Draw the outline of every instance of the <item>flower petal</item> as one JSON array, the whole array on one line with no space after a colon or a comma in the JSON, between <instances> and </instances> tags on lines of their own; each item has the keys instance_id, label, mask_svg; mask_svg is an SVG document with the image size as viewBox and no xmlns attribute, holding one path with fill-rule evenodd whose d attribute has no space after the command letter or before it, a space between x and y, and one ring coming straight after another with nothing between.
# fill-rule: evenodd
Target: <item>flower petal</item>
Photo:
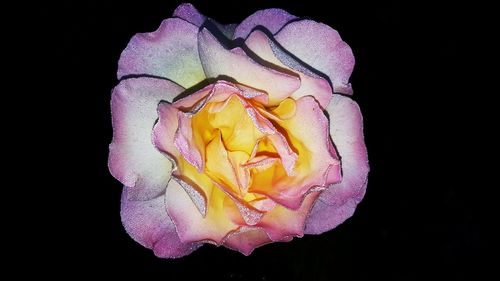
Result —
<instances>
[{"instance_id":1,"label":"flower petal","mask_svg":"<svg viewBox=\"0 0 500 281\"><path fill-rule=\"evenodd\" d=\"M194 117L192 121L198 124L208 123L215 130L219 130L221 131L224 144L227 150L232 151L243 151L250 154L256 140L263 136L263 133L256 127L261 123L254 122L248 113L248 111L242 103L242 99L234 95L229 98L229 99L225 107L212 103L206 112L202 112ZM214 109L213 106L221 110L215 114L203 114L209 112Z\"/></svg>"},{"instance_id":2,"label":"flower petal","mask_svg":"<svg viewBox=\"0 0 500 281\"><path fill-rule=\"evenodd\" d=\"M293 20L298 18L296 16L292 15L285 11L281 9L272 8L270 9L260 10L251 15L241 22L237 27L234 33L233 38L245 38L251 33L254 28L258 26L262 26L269 30L273 34L279 31L284 25Z\"/></svg>"},{"instance_id":3,"label":"flower petal","mask_svg":"<svg viewBox=\"0 0 500 281\"><path fill-rule=\"evenodd\" d=\"M352 51L348 45L342 40L337 31L324 24L309 20L301 20L292 22L283 27L275 36L276 40L288 51L312 67L328 75L332 83L334 92L337 93L352 94L352 89L348 80L353 70L355 61Z\"/></svg>"},{"instance_id":4,"label":"flower petal","mask_svg":"<svg viewBox=\"0 0 500 281\"><path fill-rule=\"evenodd\" d=\"M330 84L323 78L314 73L305 65L294 58L285 51L277 42L273 42L265 33L260 30L254 30L245 41L245 44L256 54L263 59L278 66L290 69L298 73L301 81L301 85L299 89L292 94L293 98L298 99L303 96L309 95L314 96L324 109L329 102L333 93Z\"/></svg>"},{"instance_id":5,"label":"flower petal","mask_svg":"<svg viewBox=\"0 0 500 281\"><path fill-rule=\"evenodd\" d=\"M248 227L243 227L231 234L226 238L223 245L229 248L240 252L246 256L250 255L254 249L261 246L273 242L268 236L265 231L260 228Z\"/></svg>"},{"instance_id":6,"label":"flower petal","mask_svg":"<svg viewBox=\"0 0 500 281\"><path fill-rule=\"evenodd\" d=\"M202 216L206 216L206 211L208 207L208 198L211 194L213 185L210 179L203 173L199 173L195 167L187 162L177 149L174 143L175 132L178 127L178 121L177 114L180 112L173 105L163 102L158 105L158 113L159 119L153 130L153 142L158 150L168 155L176 165L172 175L186 191Z\"/></svg>"},{"instance_id":7,"label":"flower petal","mask_svg":"<svg viewBox=\"0 0 500 281\"><path fill-rule=\"evenodd\" d=\"M175 258L187 255L198 248L202 244L182 243L177 235L176 230L174 225L168 216L165 208L164 199L164 195L147 201L128 201L128 194L129 188L124 187L121 200L121 217L123 225L128 234L136 241L145 247L153 249L155 254L159 257L168 258Z\"/></svg>"},{"instance_id":8,"label":"flower petal","mask_svg":"<svg viewBox=\"0 0 500 281\"><path fill-rule=\"evenodd\" d=\"M243 151L228 151L228 158L233 168L234 168L238 184L242 194L247 194L250 178L249 171L242 166L242 164L249 160L249 155Z\"/></svg>"},{"instance_id":9,"label":"flower petal","mask_svg":"<svg viewBox=\"0 0 500 281\"><path fill-rule=\"evenodd\" d=\"M175 134L174 139L174 144L186 161L187 161L192 165L197 168L198 172L202 172L204 168L205 158L204 151L203 147L198 147L194 138L193 137L193 132L191 118L184 113L179 111L177 115L178 117L178 127Z\"/></svg>"},{"instance_id":10,"label":"flower petal","mask_svg":"<svg viewBox=\"0 0 500 281\"><path fill-rule=\"evenodd\" d=\"M329 138L328 121L319 105L313 97L305 96L296 101L296 114L290 119L276 121L277 125L282 128L288 143L297 153L298 157L295 163L294 170L295 176L291 177L283 177L278 166L274 169L253 175L253 183L249 191L265 195L282 205L292 209L299 208L304 196L311 188L319 186L327 186L332 183L340 180L340 171L339 162L334 151L329 150L331 142Z\"/></svg>"},{"instance_id":11,"label":"flower petal","mask_svg":"<svg viewBox=\"0 0 500 281\"><path fill-rule=\"evenodd\" d=\"M220 80L215 83L208 85L196 92L180 99L174 102L173 105L178 108L185 112L189 112L192 114L194 114L201 110L208 101L213 102L217 102L226 100L230 96L239 92L240 91L236 86L229 82Z\"/></svg>"},{"instance_id":12,"label":"flower petal","mask_svg":"<svg viewBox=\"0 0 500 281\"><path fill-rule=\"evenodd\" d=\"M207 18L196 9L192 4L188 3L181 3L175 10L173 14L174 17L178 17L187 21L199 27L204 23Z\"/></svg>"},{"instance_id":13,"label":"flower petal","mask_svg":"<svg viewBox=\"0 0 500 281\"><path fill-rule=\"evenodd\" d=\"M179 184L185 191L188 194L192 201L195 205L202 216L206 216L207 206L207 198L203 189L201 189L196 185L192 185L178 177L174 175L173 177L172 175L172 180L176 180Z\"/></svg>"},{"instance_id":14,"label":"flower petal","mask_svg":"<svg viewBox=\"0 0 500 281\"><path fill-rule=\"evenodd\" d=\"M237 224L241 226L252 226L258 223L261 219L265 213L255 208L251 205L245 202L240 198L235 197L231 193L226 191L227 196L224 199L224 206L225 212L230 220ZM223 190L228 188L218 185Z\"/></svg>"},{"instance_id":15,"label":"flower petal","mask_svg":"<svg viewBox=\"0 0 500 281\"><path fill-rule=\"evenodd\" d=\"M174 143L175 134L178 127L178 113L179 113L178 109L173 106L169 103L165 102L160 102L157 106L157 110L158 122L154 125L153 130L153 143L158 150L169 155L173 161L180 158L181 156Z\"/></svg>"},{"instance_id":16,"label":"flower petal","mask_svg":"<svg viewBox=\"0 0 500 281\"><path fill-rule=\"evenodd\" d=\"M168 185L166 192L166 206L169 216L175 224L180 240L184 243L188 243L201 241L206 242L211 242L220 245L227 234L238 228L238 225L234 224L227 216L224 210L224 202L225 194L219 188L214 187L208 199L208 205L205 218L202 216L189 196L179 184L176 180L171 180Z\"/></svg>"},{"instance_id":17,"label":"flower petal","mask_svg":"<svg viewBox=\"0 0 500 281\"><path fill-rule=\"evenodd\" d=\"M309 212L319 195L319 192L313 192L306 195L300 207L296 210L289 209L280 205L276 205L274 209L264 215L260 222L255 225L261 227L265 230L271 240L276 241L281 241L291 236L303 237L304 232L304 225Z\"/></svg>"},{"instance_id":18,"label":"flower petal","mask_svg":"<svg viewBox=\"0 0 500 281\"><path fill-rule=\"evenodd\" d=\"M267 137L272 143L277 152L281 158L281 162L288 176L292 176L296 174L294 170L297 160L298 156L291 148L286 139L280 132L277 132Z\"/></svg>"},{"instance_id":19,"label":"flower petal","mask_svg":"<svg viewBox=\"0 0 500 281\"><path fill-rule=\"evenodd\" d=\"M197 39L198 27L184 20L177 18L170 18L163 21L160 27L155 32L136 34L130 41L125 49L122 53L118 65L118 79L130 75L152 75L167 78L186 88L192 87L194 85L205 79L205 77L198 53Z\"/></svg>"},{"instance_id":20,"label":"flower petal","mask_svg":"<svg viewBox=\"0 0 500 281\"><path fill-rule=\"evenodd\" d=\"M347 97L339 95L334 95L331 103L327 108L330 118L330 132L342 162L342 168L343 178L341 182L332 185L322 193L314 207L307 222L306 233L311 234L318 234L330 230L352 216L356 206L364 196L367 182L367 176L369 171L368 158L363 136L363 132L362 115L356 102Z\"/></svg>"},{"instance_id":21,"label":"flower petal","mask_svg":"<svg viewBox=\"0 0 500 281\"><path fill-rule=\"evenodd\" d=\"M203 25L208 18L199 12L192 4L188 3L183 3L177 7L173 14L174 17L178 17L187 21L199 27ZM229 39L232 37L237 26L236 24L231 24L223 25L210 19L209 20L214 23L217 28Z\"/></svg>"},{"instance_id":22,"label":"flower petal","mask_svg":"<svg viewBox=\"0 0 500 281\"><path fill-rule=\"evenodd\" d=\"M221 76L228 76L240 83L266 92L269 96L269 105L275 105L289 96L300 87L300 79L296 76L266 67L253 60L240 48L235 48L231 50L226 49L205 27L198 34L199 52L204 71L208 78L215 78Z\"/></svg>"},{"instance_id":23,"label":"flower petal","mask_svg":"<svg viewBox=\"0 0 500 281\"><path fill-rule=\"evenodd\" d=\"M221 131L217 130L213 139L207 144L206 149L207 158L206 163L206 168L205 173L213 180L219 184L229 187L233 193L241 193L240 187L237 176L236 170L233 166L228 157L228 153L222 141Z\"/></svg>"},{"instance_id":24,"label":"flower petal","mask_svg":"<svg viewBox=\"0 0 500 281\"><path fill-rule=\"evenodd\" d=\"M109 147L110 151L108 165L112 175L126 186L130 187L128 193L129 199L148 200L163 193L169 179L172 166L171 162L154 147L151 136L154 123L157 118L156 107L161 100L170 100L181 92L183 88L167 80L150 78L132 78L122 81L114 88L111 101L113 132L113 140Z\"/></svg>"}]
</instances>

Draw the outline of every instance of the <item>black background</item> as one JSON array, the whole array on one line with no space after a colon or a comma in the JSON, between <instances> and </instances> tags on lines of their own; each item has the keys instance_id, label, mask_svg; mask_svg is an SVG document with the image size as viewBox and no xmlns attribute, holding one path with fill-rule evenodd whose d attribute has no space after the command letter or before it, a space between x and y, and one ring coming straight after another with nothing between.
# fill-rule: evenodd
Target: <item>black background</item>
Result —
<instances>
[{"instance_id":1,"label":"black background","mask_svg":"<svg viewBox=\"0 0 500 281\"><path fill-rule=\"evenodd\" d=\"M465 35L474 31L462 17L467 8L448 4L411 5L396 1L359 2L351 1L332 1L328 5L320 1L233 1L225 3L216 1L192 1L202 13L222 23L237 23L259 9L274 7L282 8L297 16L309 17L332 26L352 48L357 61L351 80L354 90L354 99L359 103L365 119L365 138L368 149L371 169L366 196L351 219L328 233L296 239L289 243L277 243L258 248L249 258L225 248L206 245L187 257L171 260L160 259L131 239L121 225L119 213L121 186L108 172L107 155L112 133L109 104L111 89L117 84L116 75L118 57L134 33L154 31L163 19L169 17L180 2L170 1L155 4L139 1L133 4L104 4L99 1L65 4L57 9L42 7L38 15L45 21L53 23L54 36L57 43L55 58L64 65L54 81L66 86L63 93L51 96L54 102L63 98L72 105L55 114L55 119L70 115L73 125L65 129L69 136L54 143L68 156L57 166L66 181L61 183L64 199L53 212L54 216L64 214L55 224L58 231L55 241L47 242L49 249L57 249L60 258L44 269L56 272L67 270L73 274L142 276L145 280L157 275L162 280L186 280L190 277L221 280L417 280L442 277L448 280L466 280L483 276L483 250L487 247L478 218L482 211L477 205L478 196L469 190L475 187L466 176L469 172L465 138L456 132L469 125L462 113L463 100L467 92L463 87L465 57L461 49Z\"/></svg>"}]
</instances>

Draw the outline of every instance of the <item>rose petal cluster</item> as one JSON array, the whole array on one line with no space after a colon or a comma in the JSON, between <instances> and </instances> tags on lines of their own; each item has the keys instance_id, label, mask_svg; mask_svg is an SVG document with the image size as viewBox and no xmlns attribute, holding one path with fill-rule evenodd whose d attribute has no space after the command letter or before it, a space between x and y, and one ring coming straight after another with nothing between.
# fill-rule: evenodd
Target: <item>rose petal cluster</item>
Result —
<instances>
[{"instance_id":1,"label":"rose petal cluster","mask_svg":"<svg viewBox=\"0 0 500 281\"><path fill-rule=\"evenodd\" d=\"M308 234L318 234L330 230L351 216L365 193L369 168L363 134L362 117L358 105L349 97L353 90L348 80L355 64L351 48L340 38L338 32L326 25L310 20L298 18L280 9L260 10L237 25L222 25L202 15L191 4L182 4L175 11L173 17L163 21L157 31L134 35L121 55L118 66L119 83L113 90L111 103L113 128L113 139L110 146L109 167L112 175L124 185L121 202L121 214L123 225L131 237L160 257L173 258L187 255L205 243L222 245L248 255L257 247L268 243L286 241Z\"/></svg>"}]
</instances>

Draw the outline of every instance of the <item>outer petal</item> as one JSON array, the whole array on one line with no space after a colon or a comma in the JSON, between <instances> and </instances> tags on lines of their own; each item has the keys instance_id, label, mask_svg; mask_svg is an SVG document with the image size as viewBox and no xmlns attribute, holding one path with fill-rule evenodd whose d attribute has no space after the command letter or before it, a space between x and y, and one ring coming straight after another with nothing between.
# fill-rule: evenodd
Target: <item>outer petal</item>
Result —
<instances>
[{"instance_id":1,"label":"outer petal","mask_svg":"<svg viewBox=\"0 0 500 281\"><path fill-rule=\"evenodd\" d=\"M341 182L330 186L327 190L323 191L312 211L308 220L305 233L310 234L318 234L329 230L337 226L351 216L354 212L356 206L364 196L367 182L367 177L369 169L367 153L363 137L363 130L362 117L358 105L350 98L338 95L334 95L331 103L327 108L330 118L330 132L334 143L341 158L342 166L343 178Z\"/></svg>"},{"instance_id":2,"label":"outer petal","mask_svg":"<svg viewBox=\"0 0 500 281\"><path fill-rule=\"evenodd\" d=\"M182 86L188 88L196 84L205 79L205 77L198 54L197 39L198 27L188 22L178 18L170 18L163 21L160 27L155 32L136 34L131 40L121 55L118 67L118 78L129 75L141 75L145 74L150 75L168 78Z\"/></svg>"},{"instance_id":3,"label":"outer petal","mask_svg":"<svg viewBox=\"0 0 500 281\"><path fill-rule=\"evenodd\" d=\"M207 17L200 13L192 4L188 3L183 3L177 7L173 14L174 17L178 17L187 21L199 27L201 27L207 19ZM232 38L237 24L233 24L223 25L218 23L210 19L224 35L228 38Z\"/></svg>"},{"instance_id":4,"label":"outer petal","mask_svg":"<svg viewBox=\"0 0 500 281\"><path fill-rule=\"evenodd\" d=\"M282 28L283 29L276 34L275 38L285 49L312 67L322 72L328 76L332 82L333 88L336 93L352 94L352 88L348 81L353 70L355 61L352 51L348 45L342 40L337 31L324 24L309 20L293 21Z\"/></svg>"},{"instance_id":5,"label":"outer petal","mask_svg":"<svg viewBox=\"0 0 500 281\"><path fill-rule=\"evenodd\" d=\"M166 193L166 207L169 215L176 226L177 232L181 241L185 243L198 242L198 241L211 242L217 244L221 244L225 236L239 227L228 219L224 211L224 202L225 194L219 188L213 187L211 195L208 199L208 206L206 216L202 216L189 196L179 184L174 180L169 182Z\"/></svg>"},{"instance_id":6,"label":"outer petal","mask_svg":"<svg viewBox=\"0 0 500 281\"><path fill-rule=\"evenodd\" d=\"M108 163L111 174L125 185L131 187L128 193L130 197L139 200L147 200L162 194L168 182L172 165L169 160L154 147L151 136L154 123L157 118L156 108L160 100L170 100L181 92L183 88L167 80L150 78L133 78L122 81L114 88L111 102L113 129L113 140L110 146L109 162Z\"/></svg>"},{"instance_id":7,"label":"outer petal","mask_svg":"<svg viewBox=\"0 0 500 281\"><path fill-rule=\"evenodd\" d=\"M269 30L273 34L279 31L284 25L293 20L298 18L296 16L292 15L285 11L281 9L272 8L258 11L248 17L239 24L236 29L234 33L233 38L246 38L251 32L254 28L258 26L262 26Z\"/></svg>"},{"instance_id":8,"label":"outer petal","mask_svg":"<svg viewBox=\"0 0 500 281\"><path fill-rule=\"evenodd\" d=\"M297 71L301 80L301 87L291 95L294 99L298 99L303 96L309 95L314 96L323 109L327 106L333 93L330 85L325 79L315 74L304 65L291 56L280 46L274 42L263 32L259 30L254 30L248 37L245 42L246 45L261 58L278 66L288 68L294 71Z\"/></svg>"},{"instance_id":9,"label":"outer petal","mask_svg":"<svg viewBox=\"0 0 500 281\"><path fill-rule=\"evenodd\" d=\"M175 10L173 14L174 17L178 17L187 21L199 27L204 23L207 18L196 9L192 4L188 3L183 3L178 6Z\"/></svg>"},{"instance_id":10,"label":"outer petal","mask_svg":"<svg viewBox=\"0 0 500 281\"><path fill-rule=\"evenodd\" d=\"M282 100L289 96L300 87L300 80L297 76L293 76L264 66L251 59L244 51L239 48L228 50L204 27L200 32L198 37L200 57L206 76L210 78L214 78L223 75L228 76L236 80L240 83L267 92L269 96L269 105L276 105Z\"/></svg>"},{"instance_id":11,"label":"outer petal","mask_svg":"<svg viewBox=\"0 0 500 281\"><path fill-rule=\"evenodd\" d=\"M229 235L224 242L224 246L225 246L231 249L236 250L247 256L251 254L254 249L258 247L273 242L268 236L265 231L259 228L247 227L242 227L237 231Z\"/></svg>"},{"instance_id":12,"label":"outer petal","mask_svg":"<svg viewBox=\"0 0 500 281\"><path fill-rule=\"evenodd\" d=\"M189 244L181 243L175 229L174 225L168 216L165 208L164 199L164 195L148 201L128 201L128 192L129 188L124 187L121 202L121 214L122 222L126 231L132 238L143 246L154 250L156 256L166 258L177 258L189 254L198 248L202 244Z\"/></svg>"}]
</instances>

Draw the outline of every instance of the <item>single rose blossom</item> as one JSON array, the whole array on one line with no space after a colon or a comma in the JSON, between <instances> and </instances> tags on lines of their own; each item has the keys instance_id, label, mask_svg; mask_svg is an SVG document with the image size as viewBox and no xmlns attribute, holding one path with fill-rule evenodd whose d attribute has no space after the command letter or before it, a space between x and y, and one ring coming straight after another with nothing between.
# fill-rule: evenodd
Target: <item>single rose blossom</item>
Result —
<instances>
[{"instance_id":1,"label":"single rose blossom","mask_svg":"<svg viewBox=\"0 0 500 281\"><path fill-rule=\"evenodd\" d=\"M203 16L190 4L182 4L176 9L172 18L165 19L157 31L135 35L121 55L118 67L119 84L113 90L111 103L113 127L113 140L110 146L109 167L112 175L124 185L121 202L121 214L123 225L132 238L162 258L173 258L187 255L205 243L222 245L248 255L257 247L271 242L288 241L306 234L319 234L334 228L351 216L365 193L369 168L362 127L362 117L358 105L347 96L353 93L349 80L355 62L352 51L335 30L326 25L294 16L281 9L260 10L237 25L221 25Z\"/></svg>"}]
</instances>

